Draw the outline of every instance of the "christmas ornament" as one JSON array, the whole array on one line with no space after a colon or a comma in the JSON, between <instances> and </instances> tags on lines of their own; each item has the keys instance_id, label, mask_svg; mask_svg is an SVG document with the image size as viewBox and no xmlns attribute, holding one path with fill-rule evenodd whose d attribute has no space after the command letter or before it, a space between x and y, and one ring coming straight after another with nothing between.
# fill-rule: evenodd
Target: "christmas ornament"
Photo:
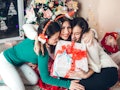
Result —
<instances>
[{"instance_id":1,"label":"christmas ornament","mask_svg":"<svg viewBox=\"0 0 120 90\"><path fill-rule=\"evenodd\" d=\"M13 16L13 15L17 15L17 11L16 11L13 3L11 2L8 13L8 15Z\"/></svg>"},{"instance_id":2,"label":"christmas ornament","mask_svg":"<svg viewBox=\"0 0 120 90\"><path fill-rule=\"evenodd\" d=\"M71 16L73 17L78 8L78 3L77 1L69 0L32 0L31 4L27 7L26 11L25 20L26 18L26 23L39 24L44 21L48 19L54 20L56 17L57 16L63 14L67 17L70 18L71 18ZM69 14L72 13L72 15Z\"/></svg>"},{"instance_id":3,"label":"christmas ornament","mask_svg":"<svg viewBox=\"0 0 120 90\"><path fill-rule=\"evenodd\" d=\"M6 25L5 21L3 19L0 23L0 27L1 25L0 30L6 32L8 28Z\"/></svg>"}]
</instances>

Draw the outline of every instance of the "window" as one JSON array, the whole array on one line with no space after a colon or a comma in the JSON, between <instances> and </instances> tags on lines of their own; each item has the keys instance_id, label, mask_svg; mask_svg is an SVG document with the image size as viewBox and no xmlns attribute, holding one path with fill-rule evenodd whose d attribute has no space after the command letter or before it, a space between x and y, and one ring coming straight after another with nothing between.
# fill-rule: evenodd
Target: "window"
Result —
<instances>
[{"instance_id":1,"label":"window","mask_svg":"<svg viewBox=\"0 0 120 90\"><path fill-rule=\"evenodd\" d=\"M22 0L0 0L0 43L6 42L12 40L19 40L24 38L22 30L22 26L24 22L24 1Z\"/></svg>"}]
</instances>

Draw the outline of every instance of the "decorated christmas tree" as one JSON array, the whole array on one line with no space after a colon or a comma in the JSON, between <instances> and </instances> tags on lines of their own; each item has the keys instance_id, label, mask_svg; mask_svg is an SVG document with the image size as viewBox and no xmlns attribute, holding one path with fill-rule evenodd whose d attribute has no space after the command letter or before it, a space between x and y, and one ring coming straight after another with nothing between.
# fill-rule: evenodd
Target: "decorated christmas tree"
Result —
<instances>
[{"instance_id":1,"label":"decorated christmas tree","mask_svg":"<svg viewBox=\"0 0 120 90\"><path fill-rule=\"evenodd\" d=\"M13 3L11 2L8 13L8 15L14 16L12 15L17 15L17 11L16 11Z\"/></svg>"},{"instance_id":2,"label":"decorated christmas tree","mask_svg":"<svg viewBox=\"0 0 120 90\"><path fill-rule=\"evenodd\" d=\"M0 30L6 32L8 28L6 25L5 21L2 20L0 23Z\"/></svg>"},{"instance_id":3,"label":"decorated christmas tree","mask_svg":"<svg viewBox=\"0 0 120 90\"><path fill-rule=\"evenodd\" d=\"M75 15L74 13L78 10L78 2L73 0L32 0L30 4L27 8L26 10L26 14L25 19L26 19L26 23L35 23L39 24L45 20L48 19L54 20L57 16L62 14L63 15L64 15L69 18L72 16L72 18L74 14Z\"/></svg>"}]
</instances>

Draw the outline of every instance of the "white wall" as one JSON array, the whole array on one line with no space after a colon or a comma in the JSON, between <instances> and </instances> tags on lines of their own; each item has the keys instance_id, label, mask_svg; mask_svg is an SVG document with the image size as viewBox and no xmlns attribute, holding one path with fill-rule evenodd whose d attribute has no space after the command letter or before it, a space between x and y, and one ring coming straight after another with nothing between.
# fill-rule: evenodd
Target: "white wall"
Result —
<instances>
[{"instance_id":1,"label":"white wall","mask_svg":"<svg viewBox=\"0 0 120 90\"><path fill-rule=\"evenodd\" d=\"M115 31L119 29L120 31L120 0L100 0L98 8L98 17L99 31L99 36L102 32L102 37L104 33L108 31Z\"/></svg>"},{"instance_id":2,"label":"white wall","mask_svg":"<svg viewBox=\"0 0 120 90\"><path fill-rule=\"evenodd\" d=\"M120 10L119 12L120 8L120 0L79 0L82 4L82 9L81 16L82 16L87 19L91 28L95 28L97 31L100 39L102 38L105 33L106 32L119 30L120 32Z\"/></svg>"}]
</instances>

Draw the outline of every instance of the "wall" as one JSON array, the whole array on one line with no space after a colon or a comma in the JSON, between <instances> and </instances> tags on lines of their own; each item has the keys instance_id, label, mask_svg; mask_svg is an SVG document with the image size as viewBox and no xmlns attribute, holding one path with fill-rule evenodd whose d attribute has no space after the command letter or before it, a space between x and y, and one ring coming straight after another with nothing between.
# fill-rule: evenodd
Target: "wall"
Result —
<instances>
[{"instance_id":1,"label":"wall","mask_svg":"<svg viewBox=\"0 0 120 90\"><path fill-rule=\"evenodd\" d=\"M119 11L120 7L119 2L120 4L120 0L79 0L80 3L81 1L82 7L81 16L83 16L87 21L88 19L89 24L91 28L95 28L98 33L99 37L99 39L101 39L105 33L106 32L117 31L115 30L119 31L118 30L120 31L120 13Z\"/></svg>"}]
</instances>

